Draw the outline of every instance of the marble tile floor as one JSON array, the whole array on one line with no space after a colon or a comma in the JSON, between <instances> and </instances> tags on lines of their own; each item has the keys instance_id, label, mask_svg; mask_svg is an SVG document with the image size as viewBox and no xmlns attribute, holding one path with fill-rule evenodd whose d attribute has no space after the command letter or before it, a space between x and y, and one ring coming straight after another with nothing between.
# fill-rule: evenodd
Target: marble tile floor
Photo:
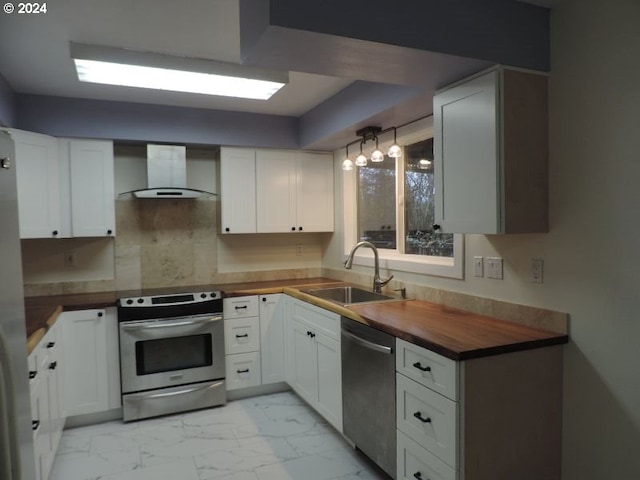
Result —
<instances>
[{"instance_id":1,"label":"marble tile floor","mask_svg":"<svg viewBox=\"0 0 640 480\"><path fill-rule=\"evenodd\" d=\"M50 480L317 480L381 480L389 478L382 474L348 444L345 439L292 392L285 392L233 401L221 407L129 423L118 421L66 430L63 435L50 476Z\"/></svg>"}]
</instances>

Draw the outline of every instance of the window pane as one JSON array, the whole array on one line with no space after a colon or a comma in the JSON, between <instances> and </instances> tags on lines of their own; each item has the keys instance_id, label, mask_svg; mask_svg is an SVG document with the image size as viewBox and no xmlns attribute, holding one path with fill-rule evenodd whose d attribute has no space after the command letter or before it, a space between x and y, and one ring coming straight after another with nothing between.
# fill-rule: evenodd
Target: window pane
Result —
<instances>
[{"instance_id":1,"label":"window pane","mask_svg":"<svg viewBox=\"0 0 640 480\"><path fill-rule=\"evenodd\" d=\"M396 177L395 160L385 155L383 162L375 163L369 161L367 166L358 168L358 240L368 240L379 248L396 249Z\"/></svg>"},{"instance_id":2,"label":"window pane","mask_svg":"<svg viewBox=\"0 0 640 480\"><path fill-rule=\"evenodd\" d=\"M453 257L453 234L446 234L434 233L433 229L434 219L434 185L433 162L433 138L406 146L404 150L405 168L405 253L423 255Z\"/></svg>"}]
</instances>

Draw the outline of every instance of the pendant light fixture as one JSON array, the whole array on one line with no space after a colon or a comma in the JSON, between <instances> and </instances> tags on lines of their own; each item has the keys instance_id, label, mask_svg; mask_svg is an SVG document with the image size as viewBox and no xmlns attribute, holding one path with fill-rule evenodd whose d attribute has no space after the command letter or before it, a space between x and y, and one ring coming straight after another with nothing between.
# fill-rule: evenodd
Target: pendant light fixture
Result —
<instances>
[{"instance_id":1,"label":"pendant light fixture","mask_svg":"<svg viewBox=\"0 0 640 480\"><path fill-rule=\"evenodd\" d=\"M389 148L388 153L387 155L391 158L400 158L402 155L402 148L398 145L397 140L397 136L396 138L397 131L396 127L391 127L393 130L394 134L394 138L393 143Z\"/></svg>"},{"instance_id":2,"label":"pendant light fixture","mask_svg":"<svg viewBox=\"0 0 640 480\"><path fill-rule=\"evenodd\" d=\"M379 137L375 136L376 146L376 148L371 155L371 161L374 162L383 162L384 160L384 156L383 152L379 149L378 142L378 138Z\"/></svg>"},{"instance_id":3,"label":"pendant light fixture","mask_svg":"<svg viewBox=\"0 0 640 480\"><path fill-rule=\"evenodd\" d=\"M393 130L393 143L388 150L386 156L394 160L402 157L403 153L402 147L397 142L397 128L401 128L428 117L422 117L397 127L393 126L383 130L380 126L370 126L364 127L356 131L356 135L360 138L346 144L347 156L342 165L343 170L349 171L354 169L354 165L358 167L366 167L369 159L363 152L363 146L370 140L375 140L376 145L375 150L371 153L370 160L377 163L385 161L385 155L379 148L379 137L380 135ZM360 152L355 161L350 161L348 153L348 146L360 142ZM425 169L431 168L432 162L428 157L424 157L419 161L418 168Z\"/></svg>"},{"instance_id":4,"label":"pendant light fixture","mask_svg":"<svg viewBox=\"0 0 640 480\"><path fill-rule=\"evenodd\" d=\"M345 159L342 163L342 169L346 171L348 171L353 170L354 166L353 161L349 159L348 145L347 143L346 148L346 155Z\"/></svg>"},{"instance_id":5,"label":"pendant light fixture","mask_svg":"<svg viewBox=\"0 0 640 480\"><path fill-rule=\"evenodd\" d=\"M362 149L364 142L365 144L364 140L360 142L360 153L356 159L355 164L357 166L362 167L367 165L367 158L363 153Z\"/></svg>"}]
</instances>

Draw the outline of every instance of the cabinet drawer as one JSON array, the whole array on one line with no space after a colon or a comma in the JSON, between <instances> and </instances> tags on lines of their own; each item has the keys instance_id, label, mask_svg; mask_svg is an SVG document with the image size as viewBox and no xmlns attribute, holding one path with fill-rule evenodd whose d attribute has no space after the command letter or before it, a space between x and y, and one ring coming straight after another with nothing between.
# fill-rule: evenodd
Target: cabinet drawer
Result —
<instances>
[{"instance_id":1,"label":"cabinet drawer","mask_svg":"<svg viewBox=\"0 0 640 480\"><path fill-rule=\"evenodd\" d=\"M397 431L397 480L413 480L417 479L428 480L456 480L456 471L430 453L400 431Z\"/></svg>"},{"instance_id":2,"label":"cabinet drawer","mask_svg":"<svg viewBox=\"0 0 640 480\"><path fill-rule=\"evenodd\" d=\"M458 424L458 404L400 374L397 374L397 428L452 467L457 469L457 456L458 444L457 440Z\"/></svg>"},{"instance_id":3,"label":"cabinet drawer","mask_svg":"<svg viewBox=\"0 0 640 480\"><path fill-rule=\"evenodd\" d=\"M258 316L259 314L259 309L258 296L246 296L240 297L223 298L223 313L224 319L242 318Z\"/></svg>"},{"instance_id":4,"label":"cabinet drawer","mask_svg":"<svg viewBox=\"0 0 640 480\"><path fill-rule=\"evenodd\" d=\"M260 335L259 326L259 317L248 318L229 320L224 320L225 350L225 354L232 354L254 352L259 350Z\"/></svg>"},{"instance_id":5,"label":"cabinet drawer","mask_svg":"<svg viewBox=\"0 0 640 480\"><path fill-rule=\"evenodd\" d=\"M292 306L293 312L293 318L297 320L302 320L311 326L315 333L323 333L329 337L336 340L340 340L340 330L341 326L340 319L340 315L315 306L299 300L295 300Z\"/></svg>"},{"instance_id":6,"label":"cabinet drawer","mask_svg":"<svg viewBox=\"0 0 640 480\"><path fill-rule=\"evenodd\" d=\"M259 352L253 352L230 355L226 355L226 378L227 390L258 386L261 382L261 369Z\"/></svg>"},{"instance_id":7,"label":"cabinet drawer","mask_svg":"<svg viewBox=\"0 0 640 480\"><path fill-rule=\"evenodd\" d=\"M396 339L396 370L419 383L453 400L458 400L458 363L429 350L400 339Z\"/></svg>"}]
</instances>

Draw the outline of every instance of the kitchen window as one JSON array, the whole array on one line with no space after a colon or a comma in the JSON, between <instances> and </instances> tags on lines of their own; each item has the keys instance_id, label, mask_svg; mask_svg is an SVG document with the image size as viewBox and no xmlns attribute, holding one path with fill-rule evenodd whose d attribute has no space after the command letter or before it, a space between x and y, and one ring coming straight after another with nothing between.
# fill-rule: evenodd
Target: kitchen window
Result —
<instances>
[{"instance_id":1,"label":"kitchen window","mask_svg":"<svg viewBox=\"0 0 640 480\"><path fill-rule=\"evenodd\" d=\"M384 161L376 163L369 161L367 165L344 173L345 229L345 241L344 250L346 255L356 242L366 240L374 244L379 250L382 268L456 278L463 278L463 236L433 232L434 216L434 189L432 119L428 118L407 126L405 134L399 129L398 141L403 147L403 156L395 160L385 155ZM354 263L364 265L372 265L372 254L366 249L359 249Z\"/></svg>"}]
</instances>

